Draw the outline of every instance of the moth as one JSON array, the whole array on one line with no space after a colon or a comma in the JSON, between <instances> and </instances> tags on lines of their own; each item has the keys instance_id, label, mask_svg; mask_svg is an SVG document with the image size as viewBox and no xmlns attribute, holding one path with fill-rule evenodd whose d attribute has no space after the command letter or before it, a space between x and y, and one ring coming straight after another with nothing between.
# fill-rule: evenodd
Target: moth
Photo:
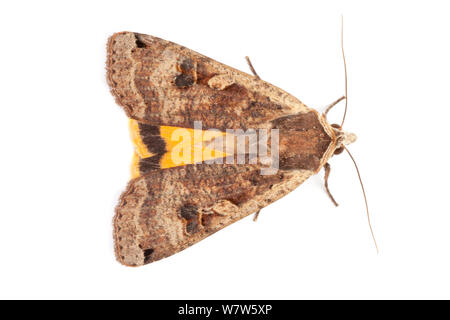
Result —
<instances>
[{"instance_id":1,"label":"moth","mask_svg":"<svg viewBox=\"0 0 450 320\"><path fill-rule=\"evenodd\" d=\"M117 206L113 224L116 257L120 263L129 266L141 266L172 255L202 240L223 228L269 205L287 194L324 168L326 181L330 171L329 160L333 155L341 152L346 145L355 141L356 135L342 131L342 126L328 124L325 114L308 107L295 97L260 78L249 61L252 75L234 69L177 44L152 36L130 32L121 32L110 36L107 46L107 80L114 97L129 118L131 135L135 148L132 164L132 177ZM227 141L239 138L236 132L228 134L229 129L249 130L268 132L266 139L258 142L258 148L267 147L268 154L277 154L274 158L248 152L251 143L245 141L243 151L237 151L235 146L228 147ZM242 155L246 161L242 163L224 160L235 159ZM264 168L273 168L274 162L278 166L268 174L262 174ZM227 146L220 150L216 146L218 141ZM181 145L193 148L175 151ZM184 153L180 162L172 158ZM274 140L278 141L277 151L272 148ZM201 129L194 127L201 121ZM195 153L200 156L188 157Z\"/></svg>"}]
</instances>

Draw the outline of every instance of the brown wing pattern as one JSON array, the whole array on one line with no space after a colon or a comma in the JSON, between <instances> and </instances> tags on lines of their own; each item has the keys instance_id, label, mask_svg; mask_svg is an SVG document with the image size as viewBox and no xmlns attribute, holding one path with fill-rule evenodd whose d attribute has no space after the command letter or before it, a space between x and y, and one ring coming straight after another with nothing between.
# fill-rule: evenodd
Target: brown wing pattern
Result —
<instances>
[{"instance_id":1,"label":"brown wing pattern","mask_svg":"<svg viewBox=\"0 0 450 320\"><path fill-rule=\"evenodd\" d=\"M116 253L118 260L125 265L138 266L158 260L178 252L203 239L230 224L252 213L284 196L298 186L311 175L312 171L302 171L280 172L266 176L260 175L260 168L256 165L209 165L203 164L160 170L155 170L142 177L131 181L123 194L117 207L114 221Z\"/></svg>"},{"instance_id":2,"label":"brown wing pattern","mask_svg":"<svg viewBox=\"0 0 450 320\"><path fill-rule=\"evenodd\" d=\"M131 181L120 199L114 220L115 249L118 260L125 265L137 266L153 262L183 250L230 224L266 206L287 194L320 169L334 151L336 140L333 130L322 116L282 90L266 82L222 64L177 44L154 37L130 32L113 34L108 43L107 79L116 100L124 109L129 117L138 121L138 149L153 156L139 158L137 163L141 176ZM167 142L158 135L158 126L193 128L195 121L201 121L203 129L245 129L275 128L280 130L280 170L271 175L261 175L261 164L197 164L161 169L160 161L168 148Z\"/></svg>"},{"instance_id":3,"label":"brown wing pattern","mask_svg":"<svg viewBox=\"0 0 450 320\"><path fill-rule=\"evenodd\" d=\"M270 121L280 117L310 110L297 99L280 89L264 81L215 61L182 46L156 37L128 32L113 34L108 43L107 77L111 90L117 101L125 110L128 116L137 120L154 125L167 125L191 128L195 120L201 121L205 128L229 129L264 128Z\"/></svg>"}]
</instances>

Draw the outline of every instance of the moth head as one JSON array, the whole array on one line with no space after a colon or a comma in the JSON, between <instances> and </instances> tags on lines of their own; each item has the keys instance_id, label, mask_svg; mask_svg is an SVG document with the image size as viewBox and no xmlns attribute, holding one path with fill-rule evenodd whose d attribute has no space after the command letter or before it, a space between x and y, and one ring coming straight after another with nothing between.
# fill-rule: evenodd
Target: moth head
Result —
<instances>
[{"instance_id":1,"label":"moth head","mask_svg":"<svg viewBox=\"0 0 450 320\"><path fill-rule=\"evenodd\" d=\"M356 134L349 132L342 131L342 144L347 145L352 143L356 141L357 139L357 138Z\"/></svg>"},{"instance_id":2,"label":"moth head","mask_svg":"<svg viewBox=\"0 0 450 320\"><path fill-rule=\"evenodd\" d=\"M341 127L337 124L333 124L331 125L334 129L337 137L336 150L334 154L339 154L343 152L344 150L344 146L348 145L356 141L358 139L357 138L356 134L349 132L343 131Z\"/></svg>"}]
</instances>

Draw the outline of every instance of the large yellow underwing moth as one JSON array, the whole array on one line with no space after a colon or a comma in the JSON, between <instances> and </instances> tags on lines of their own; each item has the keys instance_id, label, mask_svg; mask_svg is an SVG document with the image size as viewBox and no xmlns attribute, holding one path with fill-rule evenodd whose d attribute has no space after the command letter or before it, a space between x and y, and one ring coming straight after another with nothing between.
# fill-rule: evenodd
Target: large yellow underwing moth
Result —
<instances>
[{"instance_id":1,"label":"large yellow underwing moth","mask_svg":"<svg viewBox=\"0 0 450 320\"><path fill-rule=\"evenodd\" d=\"M356 139L355 135L342 131L342 126L330 125L326 119L326 115L308 107L290 94L260 79L248 59L253 75L236 70L177 44L152 36L129 32L120 32L110 37L107 46L107 81L118 104L122 106L130 120L130 130L135 149L132 165L132 178L119 200L114 219L114 235L116 256L119 262L128 266L140 266L175 254L234 222L269 205L293 190L324 167L326 180L329 173L328 160ZM231 143L243 136L244 148L239 149ZM259 135L256 141L249 138L252 133Z\"/></svg>"}]
</instances>

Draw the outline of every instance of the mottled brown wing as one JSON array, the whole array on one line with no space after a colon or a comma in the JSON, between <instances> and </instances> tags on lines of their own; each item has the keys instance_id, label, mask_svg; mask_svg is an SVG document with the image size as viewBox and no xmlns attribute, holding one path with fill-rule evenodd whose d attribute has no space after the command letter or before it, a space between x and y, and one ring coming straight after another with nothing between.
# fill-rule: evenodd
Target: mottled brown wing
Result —
<instances>
[{"instance_id":1,"label":"mottled brown wing","mask_svg":"<svg viewBox=\"0 0 450 320\"><path fill-rule=\"evenodd\" d=\"M264 207L282 197L294 189L314 173L307 170L280 171L273 175L261 175L259 165L238 165L200 164L153 171L139 178L132 180L123 194L117 207L114 222L114 229L116 256L121 263L130 266L140 266L167 257L188 247L232 223Z\"/></svg>"},{"instance_id":2,"label":"mottled brown wing","mask_svg":"<svg viewBox=\"0 0 450 320\"><path fill-rule=\"evenodd\" d=\"M114 222L115 249L118 260L125 265L138 266L155 261L179 252L232 223L264 207L289 193L320 168L333 146L334 140L331 127L324 125L318 114L284 91L255 77L231 68L179 45L155 37L127 32L112 35L108 43L107 77L112 92L129 117L138 121L136 135L140 148L153 156L139 158L138 165L141 176L131 181L123 194L117 207ZM198 164L160 169L161 156L168 151L156 128L164 126L192 128L195 121L201 121L203 129L215 128L224 131L228 129L279 128L281 143L280 164L289 170L281 170L271 175L262 175L259 165Z\"/></svg>"},{"instance_id":3,"label":"mottled brown wing","mask_svg":"<svg viewBox=\"0 0 450 320\"><path fill-rule=\"evenodd\" d=\"M166 125L192 128L195 120L201 121L204 128L230 129L263 128L269 126L270 121L283 116L311 111L303 103L284 91L255 77L222 64L182 46L156 37L129 32L115 33L108 42L107 77L111 90L117 101L125 110L128 116L141 122L156 125Z\"/></svg>"}]
</instances>

